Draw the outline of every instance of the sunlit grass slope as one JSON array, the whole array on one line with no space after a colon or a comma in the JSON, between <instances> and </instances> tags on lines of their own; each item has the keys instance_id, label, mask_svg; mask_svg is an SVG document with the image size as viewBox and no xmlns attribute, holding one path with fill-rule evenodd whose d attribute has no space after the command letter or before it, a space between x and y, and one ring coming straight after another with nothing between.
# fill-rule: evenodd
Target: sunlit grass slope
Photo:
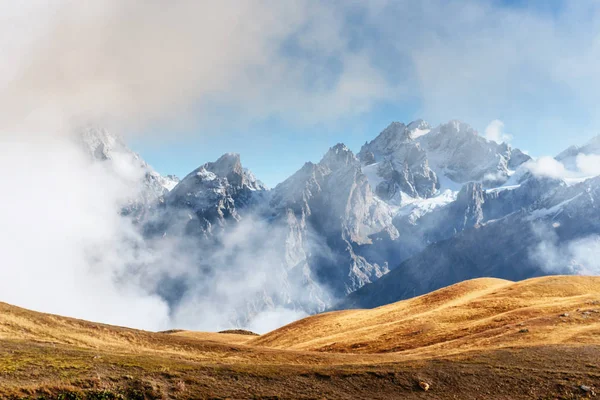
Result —
<instances>
[{"instance_id":1,"label":"sunlit grass slope","mask_svg":"<svg viewBox=\"0 0 600 400\"><path fill-rule=\"evenodd\" d=\"M517 283L496 279L477 279L460 283L423 296L371 310L352 310L328 313L303 319L262 336L254 336L246 332L218 333L183 331L149 332L40 313L0 303L0 399L162 399L243 398L369 398L373 399L442 398L516 399L521 398L585 398L592 395L580 387L595 389L594 382L600 382L600 277L556 276L532 279ZM425 381L431 386L425 394L418 383Z\"/></svg>"},{"instance_id":2,"label":"sunlit grass slope","mask_svg":"<svg viewBox=\"0 0 600 400\"><path fill-rule=\"evenodd\" d=\"M277 348L359 353L402 352L407 355L437 356L465 351L499 348L509 346L530 346L554 344L600 344L600 277L566 276L549 276L518 282L486 278L469 280L422 296L369 310L352 310L333 312L310 317L296 322L253 340L250 344Z\"/></svg>"}]
</instances>

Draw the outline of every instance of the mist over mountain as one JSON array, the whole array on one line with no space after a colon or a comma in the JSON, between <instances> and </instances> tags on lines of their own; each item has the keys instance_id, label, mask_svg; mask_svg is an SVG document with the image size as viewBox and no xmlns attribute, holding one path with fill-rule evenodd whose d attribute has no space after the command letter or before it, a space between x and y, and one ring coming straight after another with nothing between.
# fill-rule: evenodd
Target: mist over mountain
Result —
<instances>
[{"instance_id":1,"label":"mist over mountain","mask_svg":"<svg viewBox=\"0 0 600 400\"><path fill-rule=\"evenodd\" d=\"M82 132L83 147L96 162L119 164L138 171L139 194L122 204L122 217L132 220L150 257L138 260L127 268L147 291L159 297L169 306L170 325L192 327L252 327L259 330L331 308L374 307L421 294L467 279L486 276L517 280L548 274L600 274L600 265L590 254L600 248L600 219L595 201L600 198L600 182L581 161L600 155L596 141L580 147L571 147L549 163L544 157L536 160L507 144L486 140L466 123L454 121L434 127L420 120L407 124L394 122L355 154L341 142L327 150L320 163L309 163L271 190L243 166L240 154L228 153L213 162L206 162L180 180L159 175L117 137L101 129L87 129ZM568 172L556 177L556 164Z\"/></svg>"}]
</instances>

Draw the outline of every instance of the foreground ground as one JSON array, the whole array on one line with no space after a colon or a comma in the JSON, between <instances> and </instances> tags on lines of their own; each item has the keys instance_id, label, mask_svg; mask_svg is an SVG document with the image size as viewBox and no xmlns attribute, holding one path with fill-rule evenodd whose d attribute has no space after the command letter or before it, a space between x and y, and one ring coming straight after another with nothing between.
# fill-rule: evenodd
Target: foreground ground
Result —
<instances>
[{"instance_id":1,"label":"foreground ground","mask_svg":"<svg viewBox=\"0 0 600 400\"><path fill-rule=\"evenodd\" d=\"M123 398L141 399L262 398L315 398L379 399L402 398L515 399L593 398L600 387L600 277L547 277L516 283L492 279L480 279L461 283L424 296L376 309L335 312L304 319L263 336L176 331L165 333L146 332L37 313L0 303L0 398L31 399L100 399ZM423 391L418 382L427 382L431 389Z\"/></svg>"}]
</instances>

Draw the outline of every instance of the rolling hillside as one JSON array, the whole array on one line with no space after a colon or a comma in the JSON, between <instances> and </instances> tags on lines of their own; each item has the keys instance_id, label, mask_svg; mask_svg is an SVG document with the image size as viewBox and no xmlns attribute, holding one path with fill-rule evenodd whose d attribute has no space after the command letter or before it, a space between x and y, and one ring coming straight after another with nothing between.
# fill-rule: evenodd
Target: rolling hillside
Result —
<instances>
[{"instance_id":1,"label":"rolling hillside","mask_svg":"<svg viewBox=\"0 0 600 400\"><path fill-rule=\"evenodd\" d=\"M572 344L597 343L600 339L600 277L564 276L548 276L514 283L506 280L484 278L467 281L418 297L370 310L350 310L327 313L303 319L254 340L252 344L279 348L359 353L400 352L423 356L431 356L475 350L492 349L510 346L529 346L553 344Z\"/></svg>"},{"instance_id":2,"label":"rolling hillside","mask_svg":"<svg viewBox=\"0 0 600 400\"><path fill-rule=\"evenodd\" d=\"M600 277L555 276L516 282L494 279L471 280L419 297L371 310L347 310L309 317L259 337L247 334L174 331L156 333L106 325L36 312L0 303L0 397L11 399L119 399L278 398L479 398L483 399L546 398L591 398L600 385ZM418 385L426 381L431 388L426 392Z\"/></svg>"}]
</instances>

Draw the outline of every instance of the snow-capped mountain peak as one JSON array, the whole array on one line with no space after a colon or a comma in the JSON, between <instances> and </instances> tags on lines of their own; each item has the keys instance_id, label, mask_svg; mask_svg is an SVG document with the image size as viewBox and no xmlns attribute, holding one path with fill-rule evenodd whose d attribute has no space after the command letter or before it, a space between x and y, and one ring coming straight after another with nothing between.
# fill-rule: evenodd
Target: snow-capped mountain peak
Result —
<instances>
[{"instance_id":1,"label":"snow-capped mountain peak","mask_svg":"<svg viewBox=\"0 0 600 400\"><path fill-rule=\"evenodd\" d=\"M171 191L180 181L180 180L177 176L170 174L169 175L163 176L160 177L159 182L163 187L169 191Z\"/></svg>"},{"instance_id":2,"label":"snow-capped mountain peak","mask_svg":"<svg viewBox=\"0 0 600 400\"><path fill-rule=\"evenodd\" d=\"M93 158L100 160L110 159L113 152L127 152L132 153L127 147L122 137L103 128L92 126L88 126L78 131L77 137L84 150Z\"/></svg>"},{"instance_id":3,"label":"snow-capped mountain peak","mask_svg":"<svg viewBox=\"0 0 600 400\"><path fill-rule=\"evenodd\" d=\"M406 129L409 133L410 138L414 140L429 133L432 128L430 124L426 122L421 119L418 119L408 124Z\"/></svg>"},{"instance_id":4,"label":"snow-capped mountain peak","mask_svg":"<svg viewBox=\"0 0 600 400\"><path fill-rule=\"evenodd\" d=\"M438 133L446 135L467 135L478 136L478 132L472 127L470 125L459 120L452 120L444 124L441 124L436 130Z\"/></svg>"},{"instance_id":5,"label":"snow-capped mountain peak","mask_svg":"<svg viewBox=\"0 0 600 400\"><path fill-rule=\"evenodd\" d=\"M236 153L226 153L214 162L207 163L202 166L205 170L214 173L217 177L227 179L229 183L235 187L246 187L252 190L267 190L263 183L256 179L256 177L247 169L242 166L240 155Z\"/></svg>"},{"instance_id":6,"label":"snow-capped mountain peak","mask_svg":"<svg viewBox=\"0 0 600 400\"><path fill-rule=\"evenodd\" d=\"M571 146L559 154L555 157L557 160L562 162L566 164L574 163L574 159L577 155L581 154L588 155L600 155L600 135L593 138L585 144L581 146Z\"/></svg>"},{"instance_id":7,"label":"snow-capped mountain peak","mask_svg":"<svg viewBox=\"0 0 600 400\"><path fill-rule=\"evenodd\" d=\"M354 154L347 146L342 143L339 143L332 147L331 147L321 160L319 164L327 167L333 170L346 166L350 164L358 164L358 160Z\"/></svg>"}]
</instances>

